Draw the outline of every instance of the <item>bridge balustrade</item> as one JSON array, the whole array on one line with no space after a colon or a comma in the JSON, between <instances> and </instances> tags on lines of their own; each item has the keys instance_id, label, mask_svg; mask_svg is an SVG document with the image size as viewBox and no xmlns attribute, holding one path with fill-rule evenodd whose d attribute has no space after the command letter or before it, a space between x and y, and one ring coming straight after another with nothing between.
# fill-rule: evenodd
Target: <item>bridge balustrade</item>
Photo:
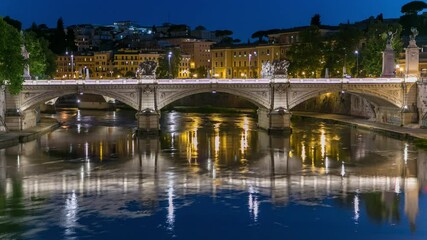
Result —
<instances>
[{"instance_id":1,"label":"bridge balustrade","mask_svg":"<svg viewBox=\"0 0 427 240\"><path fill-rule=\"evenodd\" d=\"M124 85L147 84L255 84L278 83L292 83L296 84L300 83L313 84L337 84L341 83L362 84L396 83L409 82L416 82L416 78L301 78L279 79L267 79L263 78L261 79L101 79L79 80L25 80L23 84L26 85L81 85L85 84L90 85Z\"/></svg>"}]
</instances>

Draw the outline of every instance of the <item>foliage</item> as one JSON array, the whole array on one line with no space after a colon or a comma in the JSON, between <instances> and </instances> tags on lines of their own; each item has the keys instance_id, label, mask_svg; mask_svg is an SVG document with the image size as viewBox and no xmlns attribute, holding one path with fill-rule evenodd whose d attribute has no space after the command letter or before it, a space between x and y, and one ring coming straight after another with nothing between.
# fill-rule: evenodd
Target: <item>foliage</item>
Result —
<instances>
[{"instance_id":1,"label":"foliage","mask_svg":"<svg viewBox=\"0 0 427 240\"><path fill-rule=\"evenodd\" d=\"M186 25L182 24L178 25L173 25L169 27L167 31L168 35L168 36L172 36L171 33L176 32L184 32L188 33L189 29L190 28Z\"/></svg>"},{"instance_id":2,"label":"foliage","mask_svg":"<svg viewBox=\"0 0 427 240\"><path fill-rule=\"evenodd\" d=\"M5 84L5 81L9 81L9 85L8 89L10 93L15 94L19 93L22 88L24 67L24 59L21 53L22 39L20 34L17 29L12 26L8 24L0 17L0 85Z\"/></svg>"},{"instance_id":3,"label":"foliage","mask_svg":"<svg viewBox=\"0 0 427 240\"><path fill-rule=\"evenodd\" d=\"M207 77L207 73L208 69L206 67L202 66L194 69L190 69L191 76L194 76L192 75L196 74L198 78L205 78Z\"/></svg>"},{"instance_id":4,"label":"foliage","mask_svg":"<svg viewBox=\"0 0 427 240\"><path fill-rule=\"evenodd\" d=\"M259 43L266 42L262 39L265 37L267 37L267 31L256 31L258 32L254 32L251 36L251 38L258 38L258 41Z\"/></svg>"},{"instance_id":5,"label":"foliage","mask_svg":"<svg viewBox=\"0 0 427 240\"><path fill-rule=\"evenodd\" d=\"M56 72L56 55L51 51L49 47L49 43L46 39L42 38L39 39L41 46L41 47L46 57L46 67L44 75L47 78L52 78L55 76Z\"/></svg>"},{"instance_id":6,"label":"foliage","mask_svg":"<svg viewBox=\"0 0 427 240\"><path fill-rule=\"evenodd\" d=\"M207 29L203 26L200 25L196 27L195 30L199 30L200 31L205 30Z\"/></svg>"},{"instance_id":7,"label":"foliage","mask_svg":"<svg viewBox=\"0 0 427 240\"><path fill-rule=\"evenodd\" d=\"M401 11L403 14L408 15L415 14L415 15L422 10L426 8L427 8L427 4L423 1L412 1L402 6Z\"/></svg>"},{"instance_id":8,"label":"foliage","mask_svg":"<svg viewBox=\"0 0 427 240\"><path fill-rule=\"evenodd\" d=\"M320 27L321 25L320 16L319 14L315 14L311 19L311 23L310 24L311 26L315 26Z\"/></svg>"},{"instance_id":9,"label":"foliage","mask_svg":"<svg viewBox=\"0 0 427 240\"><path fill-rule=\"evenodd\" d=\"M179 65L181 61L181 53L179 48L173 48L175 49L171 49L164 54L159 57L159 65L156 71L156 74L157 78L174 78L178 77ZM170 57L169 58L169 53L171 53Z\"/></svg>"},{"instance_id":10,"label":"foliage","mask_svg":"<svg viewBox=\"0 0 427 240\"><path fill-rule=\"evenodd\" d=\"M218 37L229 36L233 34L233 32L229 30L216 30L215 33L216 37Z\"/></svg>"},{"instance_id":11,"label":"foliage","mask_svg":"<svg viewBox=\"0 0 427 240\"><path fill-rule=\"evenodd\" d=\"M60 55L65 53L66 49L66 37L64 28L64 24L62 18L59 18L57 22L57 26L54 33L53 38L51 42L51 48L54 53Z\"/></svg>"},{"instance_id":12,"label":"foliage","mask_svg":"<svg viewBox=\"0 0 427 240\"><path fill-rule=\"evenodd\" d=\"M8 16L7 16L3 18L4 21L15 28L19 31L21 31L22 27L22 23L20 21L13 19Z\"/></svg>"},{"instance_id":13,"label":"foliage","mask_svg":"<svg viewBox=\"0 0 427 240\"><path fill-rule=\"evenodd\" d=\"M353 26L348 24L344 24L340 26L340 27L338 32L328 39L326 39L324 46L324 54L325 68L323 72L328 68L330 77L343 77L343 67L345 66L347 73L353 76L358 76L357 71L360 70L360 65L358 68L358 55L354 53L358 49L358 45L362 36L362 32Z\"/></svg>"},{"instance_id":14,"label":"foliage","mask_svg":"<svg viewBox=\"0 0 427 240\"><path fill-rule=\"evenodd\" d=\"M126 78L134 78L135 76L135 72L131 71L127 71L124 76Z\"/></svg>"},{"instance_id":15,"label":"foliage","mask_svg":"<svg viewBox=\"0 0 427 240\"><path fill-rule=\"evenodd\" d=\"M123 76L124 74L119 68L115 67L114 66L112 76L110 77L112 77L115 78L113 77Z\"/></svg>"},{"instance_id":16,"label":"foliage","mask_svg":"<svg viewBox=\"0 0 427 240\"><path fill-rule=\"evenodd\" d=\"M415 140L414 141L415 145L419 148L427 149L427 140L425 139L417 139Z\"/></svg>"},{"instance_id":17,"label":"foliage","mask_svg":"<svg viewBox=\"0 0 427 240\"><path fill-rule=\"evenodd\" d=\"M66 50L69 51L77 51L77 47L75 43L75 34L73 28L67 28L66 41Z\"/></svg>"},{"instance_id":18,"label":"foliage","mask_svg":"<svg viewBox=\"0 0 427 240\"><path fill-rule=\"evenodd\" d=\"M377 77L381 75L382 71L382 53L385 48L387 40L387 33L391 31L394 35L391 43L392 47L396 53L400 53L403 49L403 45L400 36L402 30L401 25L397 24L389 25L384 23L380 21L376 21L371 23L365 35L365 39L366 43L364 47L361 51L361 62L362 70L361 75L365 77ZM397 57L398 59L398 54L395 55L397 61Z\"/></svg>"},{"instance_id":19,"label":"foliage","mask_svg":"<svg viewBox=\"0 0 427 240\"><path fill-rule=\"evenodd\" d=\"M251 38L258 38L258 41L259 43L266 42L264 39L264 37L268 37L268 35L278 33L282 30L278 29L269 29L271 30L266 30L258 31L254 32L251 36Z\"/></svg>"},{"instance_id":20,"label":"foliage","mask_svg":"<svg viewBox=\"0 0 427 240\"><path fill-rule=\"evenodd\" d=\"M324 66L323 52L324 44L320 34L319 28L316 26L311 26L301 32L300 35L301 42L297 44L292 45L289 49L287 53L290 63L289 74L294 77L320 77L321 72Z\"/></svg>"},{"instance_id":21,"label":"foliage","mask_svg":"<svg viewBox=\"0 0 427 240\"><path fill-rule=\"evenodd\" d=\"M28 62L30 69L30 73L32 76L41 77L45 75L45 73L47 66L46 61L46 57L42 44L38 38L37 37L35 33L31 32L26 32L24 36L24 44L26 48L26 49L29 53L29 57Z\"/></svg>"}]
</instances>

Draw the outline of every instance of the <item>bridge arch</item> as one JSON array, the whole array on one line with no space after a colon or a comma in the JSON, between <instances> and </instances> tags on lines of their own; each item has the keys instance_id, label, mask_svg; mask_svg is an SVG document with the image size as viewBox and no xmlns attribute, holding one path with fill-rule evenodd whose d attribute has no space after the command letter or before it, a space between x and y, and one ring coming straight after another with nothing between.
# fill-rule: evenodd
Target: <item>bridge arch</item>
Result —
<instances>
[{"instance_id":1,"label":"bridge arch","mask_svg":"<svg viewBox=\"0 0 427 240\"><path fill-rule=\"evenodd\" d=\"M327 93L336 93L340 92L347 93L358 96L364 98L369 102L376 106L393 108L400 109L404 106L404 97L403 90L389 89L381 89L378 85L375 88L367 86L362 88L359 86L346 86L344 89L340 84L335 86L329 86L317 88L304 89L304 91L295 91L291 87L291 96L292 96L289 100L289 109L292 109L298 105L306 101Z\"/></svg>"},{"instance_id":2,"label":"bridge arch","mask_svg":"<svg viewBox=\"0 0 427 240\"><path fill-rule=\"evenodd\" d=\"M100 95L110 97L122 102L128 105L134 109L138 111L137 96L137 92L126 94L124 94L118 91L91 88L87 89L78 89L74 88L72 89L62 89L46 91L35 92L31 92L25 89L21 92L21 101L20 110L23 111L34 108L40 104L55 98L70 95L77 94L89 94Z\"/></svg>"},{"instance_id":3,"label":"bridge arch","mask_svg":"<svg viewBox=\"0 0 427 240\"><path fill-rule=\"evenodd\" d=\"M183 90L176 92L171 93L163 91L160 88L158 94L160 95L157 107L160 110L166 106L176 101L192 95L203 93L219 92L228 94L240 97L255 105L260 108L268 109L270 106L270 92L265 90L261 91L250 91L233 88L219 87L213 88L210 86L202 87Z\"/></svg>"}]
</instances>

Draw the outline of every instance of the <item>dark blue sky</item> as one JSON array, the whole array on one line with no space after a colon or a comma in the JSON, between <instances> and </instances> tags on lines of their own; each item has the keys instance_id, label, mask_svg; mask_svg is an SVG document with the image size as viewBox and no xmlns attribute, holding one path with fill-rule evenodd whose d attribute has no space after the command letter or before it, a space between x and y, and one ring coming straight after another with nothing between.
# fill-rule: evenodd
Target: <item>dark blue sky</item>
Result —
<instances>
[{"instance_id":1,"label":"dark blue sky","mask_svg":"<svg viewBox=\"0 0 427 240\"><path fill-rule=\"evenodd\" d=\"M222 29L230 29L235 33L234 37L241 38L244 42L254 31L276 28L286 28L309 24L311 18L315 13L320 13L322 24L334 25L348 21L353 22L383 13L385 18L392 18L399 17L401 6L412 0L249 0L245 1L235 0L174 0L58 0L0 0L0 16L10 16L23 22L24 27L29 27L32 22L41 23L54 27L58 18L62 16L66 25L83 23L104 24L109 24L117 20L131 20L147 26L158 25L167 22L187 24L192 27L202 25L211 30Z\"/></svg>"}]
</instances>

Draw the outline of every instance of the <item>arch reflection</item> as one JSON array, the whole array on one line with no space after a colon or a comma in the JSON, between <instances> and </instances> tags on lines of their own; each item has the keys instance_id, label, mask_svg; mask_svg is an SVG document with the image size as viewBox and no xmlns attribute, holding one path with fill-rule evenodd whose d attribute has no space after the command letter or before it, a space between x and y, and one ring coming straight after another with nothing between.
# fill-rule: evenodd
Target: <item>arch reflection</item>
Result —
<instances>
[{"instance_id":1,"label":"arch reflection","mask_svg":"<svg viewBox=\"0 0 427 240\"><path fill-rule=\"evenodd\" d=\"M368 217L380 221L396 221L398 215L405 215L414 230L419 210L419 193L427 184L427 153L408 144L366 131L315 123L294 126L294 133L290 135L269 135L256 129L255 121L250 116L186 115L175 114L174 119L180 130L167 131L159 137L142 137L134 138L131 132L117 127L94 127L87 129L91 134L63 129L56 131L28 144L0 150L0 177L1 181L0 198L18 209L21 204L31 204L30 199L42 199L63 194L67 196L58 207L64 215L64 224L71 231L75 228L71 223L79 217L80 208L95 210L99 214L110 217L132 217L135 213L127 209L129 201L136 202L141 216L151 216L163 207L164 226L172 231L178 226L180 209L192 205L182 200L195 196L209 196L213 198L225 192L242 192L249 219L254 222L260 221L265 213L260 209L267 202L280 207L296 204L318 204L332 196L339 204L333 205L351 210L351 222L360 223L366 211ZM400 204L404 206L402 210L398 208Z\"/></svg>"}]
</instances>

